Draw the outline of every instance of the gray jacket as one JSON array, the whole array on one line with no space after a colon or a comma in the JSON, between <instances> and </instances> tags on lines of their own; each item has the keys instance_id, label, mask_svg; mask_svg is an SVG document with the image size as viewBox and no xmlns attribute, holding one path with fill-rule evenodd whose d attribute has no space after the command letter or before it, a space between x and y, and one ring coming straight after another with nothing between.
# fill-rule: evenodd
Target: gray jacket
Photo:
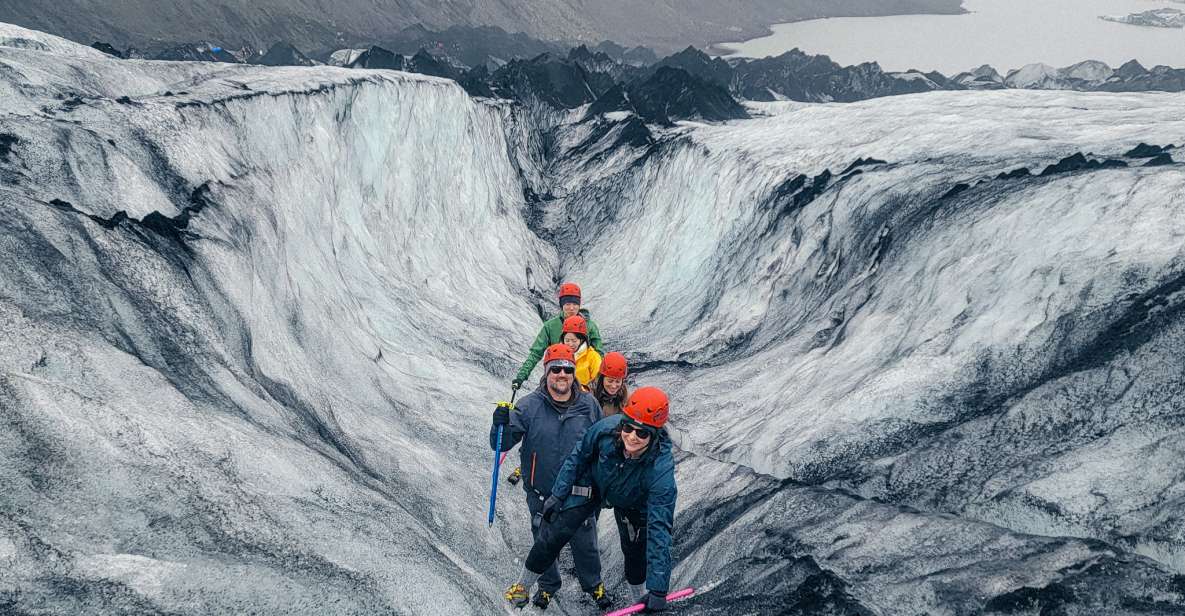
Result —
<instances>
[{"instance_id":1,"label":"gray jacket","mask_svg":"<svg viewBox=\"0 0 1185 616\"><path fill-rule=\"evenodd\" d=\"M602 418L600 407L591 395L581 391L578 384L573 384L575 397L566 408L560 408L548 394L545 379L537 389L520 400L510 415L510 424L504 428L501 451L508 451L521 441L520 458L524 489L545 495L549 494L564 461L581 440L586 430ZM493 425L490 432L490 447L496 449L497 426Z\"/></svg>"}]
</instances>

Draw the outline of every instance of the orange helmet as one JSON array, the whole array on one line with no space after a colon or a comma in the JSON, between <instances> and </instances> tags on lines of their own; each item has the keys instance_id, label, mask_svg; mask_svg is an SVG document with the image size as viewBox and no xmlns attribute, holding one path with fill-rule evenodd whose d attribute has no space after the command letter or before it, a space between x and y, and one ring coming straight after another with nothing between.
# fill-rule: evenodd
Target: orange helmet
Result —
<instances>
[{"instance_id":1,"label":"orange helmet","mask_svg":"<svg viewBox=\"0 0 1185 616\"><path fill-rule=\"evenodd\" d=\"M618 379L625 379L628 373L628 368L626 358L622 353L616 352L610 352L603 357L600 369L600 373L605 376Z\"/></svg>"},{"instance_id":2,"label":"orange helmet","mask_svg":"<svg viewBox=\"0 0 1185 616\"><path fill-rule=\"evenodd\" d=\"M562 327L562 334L573 333L583 336L587 339L588 333L586 320L580 315L575 315L564 319Z\"/></svg>"},{"instance_id":3,"label":"orange helmet","mask_svg":"<svg viewBox=\"0 0 1185 616\"><path fill-rule=\"evenodd\" d=\"M561 285L557 294L561 307L566 303L581 303L581 289L577 284L568 282ZM574 298L575 302L570 301Z\"/></svg>"},{"instance_id":4,"label":"orange helmet","mask_svg":"<svg viewBox=\"0 0 1185 616\"><path fill-rule=\"evenodd\" d=\"M669 403L667 395L660 389L655 387L643 387L633 392L623 410L624 414L636 422L657 428L662 428L669 418Z\"/></svg>"},{"instance_id":5,"label":"orange helmet","mask_svg":"<svg viewBox=\"0 0 1185 616\"><path fill-rule=\"evenodd\" d=\"M543 359L545 367L554 361L567 361L569 366L575 367L575 356L573 351L567 345L560 343L551 345L547 348Z\"/></svg>"}]
</instances>

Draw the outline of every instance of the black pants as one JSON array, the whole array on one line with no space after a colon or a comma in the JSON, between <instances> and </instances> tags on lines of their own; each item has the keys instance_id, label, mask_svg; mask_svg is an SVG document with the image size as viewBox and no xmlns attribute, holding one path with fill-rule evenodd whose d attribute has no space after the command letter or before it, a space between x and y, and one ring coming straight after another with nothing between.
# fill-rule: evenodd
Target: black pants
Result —
<instances>
[{"instance_id":1,"label":"black pants","mask_svg":"<svg viewBox=\"0 0 1185 616\"><path fill-rule=\"evenodd\" d=\"M591 519L577 525L569 536L570 542L569 548L573 558L579 583L585 592L591 592L602 582L595 519ZM561 550L557 549L554 556L546 567L540 570L539 589L554 594L560 589L562 581L555 562ZM527 491L527 502L531 515L533 536L535 544L539 543L542 531L548 524L540 524L543 499L533 491Z\"/></svg>"},{"instance_id":2,"label":"black pants","mask_svg":"<svg viewBox=\"0 0 1185 616\"><path fill-rule=\"evenodd\" d=\"M626 509L614 508L614 515L618 528L620 543L624 557L625 578L630 585L639 585L645 582L647 574L646 550L647 546L646 521L647 517L645 512L635 509Z\"/></svg>"},{"instance_id":3,"label":"black pants","mask_svg":"<svg viewBox=\"0 0 1185 616\"><path fill-rule=\"evenodd\" d=\"M542 573L552 568L564 545L568 543L580 529L593 520L600 507L599 501L591 501L583 505L559 512L551 523L543 522L526 561L526 568L535 573ZM638 510L614 508L614 516L617 523L622 551L625 557L625 576L630 584L636 585L644 583L646 578L646 513Z\"/></svg>"}]
</instances>

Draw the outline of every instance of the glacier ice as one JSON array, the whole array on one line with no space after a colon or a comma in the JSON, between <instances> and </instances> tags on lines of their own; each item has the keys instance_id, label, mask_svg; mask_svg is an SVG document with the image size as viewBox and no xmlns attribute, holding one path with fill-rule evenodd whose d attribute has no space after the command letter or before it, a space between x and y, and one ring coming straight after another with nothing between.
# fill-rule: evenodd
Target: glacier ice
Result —
<instances>
[{"instance_id":1,"label":"glacier ice","mask_svg":"<svg viewBox=\"0 0 1185 616\"><path fill-rule=\"evenodd\" d=\"M396 72L116 60L42 33L0 25L1 156L0 381L0 610L56 613L492 613L529 539L519 492L502 490L496 527L485 528L488 413L529 342L560 278L580 280L610 345L636 359L636 378L672 391L680 453L675 582L704 589L683 612L857 614L1173 613L1185 607L1181 389L1182 205L1185 175L1179 163L1148 168L1122 155L1138 143L1185 144L1185 98L1175 94L1040 92L942 92L841 105L754 104L754 120L638 131L637 117L559 114L469 98L453 81ZM576 591L564 590L553 612L592 613ZM1106 163L1076 171L1041 173L1076 154ZM605 549L607 583L620 588L620 555ZM606 522L601 545L617 544Z\"/></svg>"}]
</instances>

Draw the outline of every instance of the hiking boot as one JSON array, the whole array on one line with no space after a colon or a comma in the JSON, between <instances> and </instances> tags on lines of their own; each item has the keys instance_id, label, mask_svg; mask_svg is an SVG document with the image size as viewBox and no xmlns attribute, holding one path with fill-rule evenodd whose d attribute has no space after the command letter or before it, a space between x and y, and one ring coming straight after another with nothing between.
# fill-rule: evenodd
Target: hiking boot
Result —
<instances>
[{"instance_id":1,"label":"hiking boot","mask_svg":"<svg viewBox=\"0 0 1185 616\"><path fill-rule=\"evenodd\" d=\"M599 583L593 590L588 591L588 595L594 600L599 609L606 610L613 606L612 598L606 593L603 583Z\"/></svg>"},{"instance_id":2,"label":"hiking boot","mask_svg":"<svg viewBox=\"0 0 1185 616\"><path fill-rule=\"evenodd\" d=\"M547 609L552 598L552 593L544 590L538 590L534 596L532 603L537 607L543 610Z\"/></svg>"},{"instance_id":3,"label":"hiking boot","mask_svg":"<svg viewBox=\"0 0 1185 616\"><path fill-rule=\"evenodd\" d=\"M521 609L529 603L530 597L526 588L521 583L515 583L508 588L504 594L504 598L514 607Z\"/></svg>"},{"instance_id":4,"label":"hiking boot","mask_svg":"<svg viewBox=\"0 0 1185 616\"><path fill-rule=\"evenodd\" d=\"M517 467L511 474L506 477L506 481L512 485L517 485L522 478L522 474L521 467Z\"/></svg>"}]
</instances>

